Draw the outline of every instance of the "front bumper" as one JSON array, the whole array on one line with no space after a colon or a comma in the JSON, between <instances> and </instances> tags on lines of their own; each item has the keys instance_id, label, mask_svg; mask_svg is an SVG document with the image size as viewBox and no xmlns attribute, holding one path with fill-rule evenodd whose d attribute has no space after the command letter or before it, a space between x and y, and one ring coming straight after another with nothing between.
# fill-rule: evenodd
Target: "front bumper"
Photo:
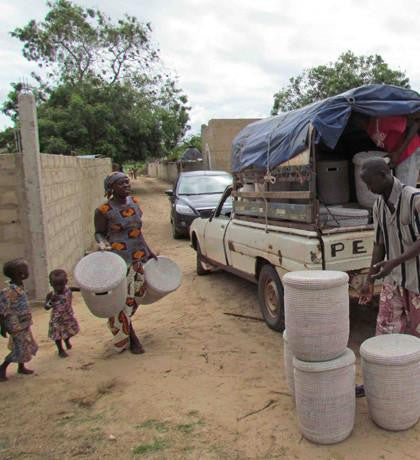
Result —
<instances>
[{"instance_id":1,"label":"front bumper","mask_svg":"<svg viewBox=\"0 0 420 460\"><path fill-rule=\"evenodd\" d=\"M176 230L180 233L187 235L185 236L189 236L189 229L192 222L199 216L195 215L187 215L176 213L175 214L174 218L175 226Z\"/></svg>"}]
</instances>

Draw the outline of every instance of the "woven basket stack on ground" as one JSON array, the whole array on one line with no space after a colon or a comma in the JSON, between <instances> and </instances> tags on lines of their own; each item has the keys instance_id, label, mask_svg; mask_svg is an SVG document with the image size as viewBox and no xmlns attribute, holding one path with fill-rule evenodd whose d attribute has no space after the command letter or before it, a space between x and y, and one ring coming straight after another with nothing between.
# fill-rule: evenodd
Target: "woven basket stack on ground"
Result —
<instances>
[{"instance_id":1,"label":"woven basket stack on ground","mask_svg":"<svg viewBox=\"0 0 420 460\"><path fill-rule=\"evenodd\" d=\"M287 333L288 332L284 331L283 336L283 347L284 369L288 388L292 396L293 400L295 399L294 391L294 374L293 359L293 355L289 348L287 340Z\"/></svg>"},{"instance_id":2,"label":"woven basket stack on ground","mask_svg":"<svg viewBox=\"0 0 420 460\"><path fill-rule=\"evenodd\" d=\"M376 424L386 429L396 431L407 429L416 424L420 416L420 339L414 336L399 334L391 334L373 337L363 342L360 348L360 352L362 359L362 370L370 417Z\"/></svg>"},{"instance_id":3,"label":"woven basket stack on ground","mask_svg":"<svg viewBox=\"0 0 420 460\"><path fill-rule=\"evenodd\" d=\"M349 336L349 313L348 274L336 271L299 271L287 273L283 278L284 288L287 353L293 355L294 379L294 393L299 424L302 434L309 440L324 444L336 443L348 437L353 429L355 413L355 357L353 352L346 348ZM285 368L289 366L290 358L285 355ZM288 377L288 384L293 381Z\"/></svg>"},{"instance_id":4,"label":"woven basket stack on ground","mask_svg":"<svg viewBox=\"0 0 420 460\"><path fill-rule=\"evenodd\" d=\"M355 393L354 389L355 377L355 355L348 347L343 354L337 358L328 361L316 362L301 361L296 358L293 359L296 404L300 428L306 439L323 444L330 444L342 441L348 437L353 430L355 414Z\"/></svg>"},{"instance_id":5,"label":"woven basket stack on ground","mask_svg":"<svg viewBox=\"0 0 420 460\"><path fill-rule=\"evenodd\" d=\"M348 276L345 272L333 271L298 271L287 273L283 278L284 288L285 318L288 342L295 357L305 361L324 361L333 359L343 354L347 346L349 335L349 311Z\"/></svg>"}]
</instances>

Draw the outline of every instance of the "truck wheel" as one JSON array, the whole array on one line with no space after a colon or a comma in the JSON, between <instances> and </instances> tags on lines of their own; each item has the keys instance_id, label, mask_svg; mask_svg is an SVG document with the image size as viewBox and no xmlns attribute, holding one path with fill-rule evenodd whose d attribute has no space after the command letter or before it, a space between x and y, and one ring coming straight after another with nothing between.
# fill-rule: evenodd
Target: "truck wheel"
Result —
<instances>
[{"instance_id":1,"label":"truck wheel","mask_svg":"<svg viewBox=\"0 0 420 460\"><path fill-rule=\"evenodd\" d=\"M196 269L197 275L202 276L209 274L212 271L205 268L207 264L203 264L202 259L200 246L197 240L196 259Z\"/></svg>"},{"instance_id":2,"label":"truck wheel","mask_svg":"<svg viewBox=\"0 0 420 460\"><path fill-rule=\"evenodd\" d=\"M261 311L265 321L269 327L277 331L283 331L285 327L284 310L284 294L283 287L276 270L272 265L267 264L262 267L259 277L258 286L258 294Z\"/></svg>"}]
</instances>

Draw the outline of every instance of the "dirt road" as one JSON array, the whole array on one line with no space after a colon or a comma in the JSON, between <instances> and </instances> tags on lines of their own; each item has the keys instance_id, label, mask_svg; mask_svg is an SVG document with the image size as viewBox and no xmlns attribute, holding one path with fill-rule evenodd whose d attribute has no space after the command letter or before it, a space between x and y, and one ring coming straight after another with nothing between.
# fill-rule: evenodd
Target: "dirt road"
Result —
<instances>
[{"instance_id":1,"label":"dirt road","mask_svg":"<svg viewBox=\"0 0 420 460\"><path fill-rule=\"evenodd\" d=\"M146 350L145 355L135 356L127 352L115 356L109 349L110 334L104 322L90 314L77 293L74 307L82 328L67 359L58 359L53 343L47 339L48 313L41 309L34 310L34 333L40 346L39 353L29 365L37 371L35 376L18 376L10 365L9 381L0 386L0 459L66 459L70 458L113 459L147 458L164 459L360 459L420 459L420 425L403 433L390 433L376 427L368 418L366 400L358 400L356 422L353 434L343 443L332 446L318 446L303 439L298 429L294 408L283 375L281 335L270 330L261 322L223 315L228 312L259 316L255 286L225 273L216 273L200 278L195 274L195 255L187 240L173 240L170 233L168 200L162 192L168 185L151 178L142 178L134 184L135 192L141 197L144 214L144 233L150 245L179 263L184 275L182 288L156 304L142 308L136 314L134 323ZM372 333L374 311L353 310L351 344L355 352L363 339ZM6 354L6 342L3 338L0 344L0 358Z\"/></svg>"}]
</instances>

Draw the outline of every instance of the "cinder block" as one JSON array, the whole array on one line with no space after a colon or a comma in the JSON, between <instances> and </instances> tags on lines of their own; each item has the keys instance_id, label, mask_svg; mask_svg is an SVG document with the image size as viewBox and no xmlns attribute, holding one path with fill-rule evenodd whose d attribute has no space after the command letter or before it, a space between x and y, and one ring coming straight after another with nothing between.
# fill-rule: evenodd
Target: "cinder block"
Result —
<instances>
[{"instance_id":1,"label":"cinder block","mask_svg":"<svg viewBox=\"0 0 420 460\"><path fill-rule=\"evenodd\" d=\"M18 197L16 191L12 189L0 193L0 206L7 205L18 205Z\"/></svg>"},{"instance_id":2,"label":"cinder block","mask_svg":"<svg viewBox=\"0 0 420 460\"><path fill-rule=\"evenodd\" d=\"M0 223L7 224L14 223L18 221L18 210L15 206L11 208L0 208Z\"/></svg>"},{"instance_id":3,"label":"cinder block","mask_svg":"<svg viewBox=\"0 0 420 460\"><path fill-rule=\"evenodd\" d=\"M2 260L6 260L4 261L10 260L21 257L24 257L25 253L25 247L23 243L1 242L0 243L0 252Z\"/></svg>"},{"instance_id":4,"label":"cinder block","mask_svg":"<svg viewBox=\"0 0 420 460\"><path fill-rule=\"evenodd\" d=\"M16 174L15 171L11 170L0 170L0 186L3 187L16 187L18 184L18 179Z\"/></svg>"},{"instance_id":5,"label":"cinder block","mask_svg":"<svg viewBox=\"0 0 420 460\"><path fill-rule=\"evenodd\" d=\"M20 223L12 223L8 224L0 224L0 242L6 242L13 241L19 243L23 242L24 238L23 231L22 227Z\"/></svg>"},{"instance_id":6,"label":"cinder block","mask_svg":"<svg viewBox=\"0 0 420 460\"><path fill-rule=\"evenodd\" d=\"M16 167L15 156L14 154L4 154L0 155L0 171L11 170L13 171Z\"/></svg>"}]
</instances>

